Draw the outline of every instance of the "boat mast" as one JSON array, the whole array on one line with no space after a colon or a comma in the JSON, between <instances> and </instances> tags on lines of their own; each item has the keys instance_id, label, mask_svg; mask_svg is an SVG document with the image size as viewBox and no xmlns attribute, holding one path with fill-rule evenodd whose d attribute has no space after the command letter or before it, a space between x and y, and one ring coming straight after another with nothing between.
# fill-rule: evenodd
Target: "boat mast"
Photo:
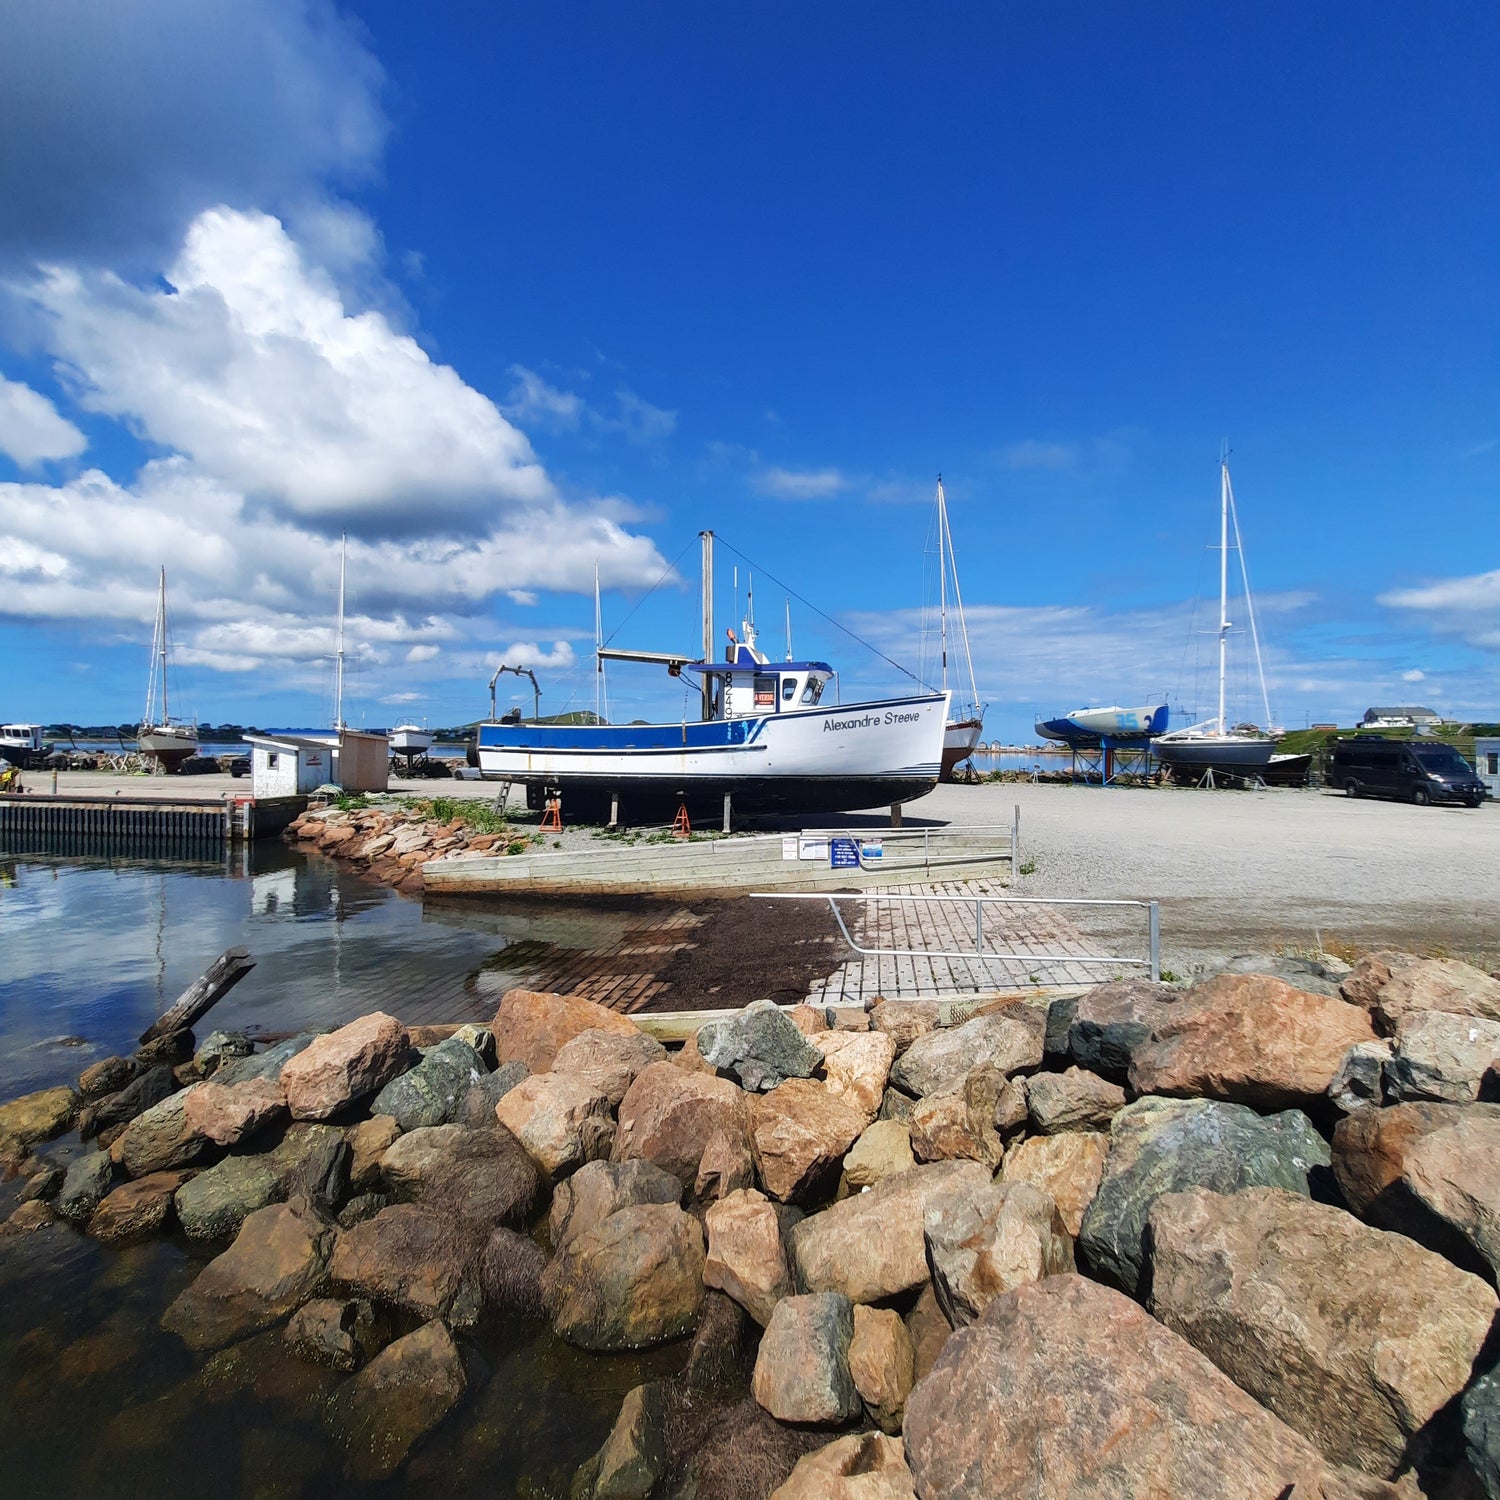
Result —
<instances>
[{"instance_id":1,"label":"boat mast","mask_svg":"<svg viewBox=\"0 0 1500 1500\"><path fill-rule=\"evenodd\" d=\"M981 711L962 601L951 531L947 516L944 490L940 475L938 481L938 501L940 514L941 542L945 547L944 568L951 568L955 605L964 652L971 693L969 708L972 713L979 715Z\"/></svg>"},{"instance_id":2,"label":"boat mast","mask_svg":"<svg viewBox=\"0 0 1500 1500\"><path fill-rule=\"evenodd\" d=\"M148 685L143 724L148 727L154 724L155 702L159 655L162 651L164 631L164 566L161 571L161 580L157 612L154 619L152 645L149 660Z\"/></svg>"},{"instance_id":3,"label":"boat mast","mask_svg":"<svg viewBox=\"0 0 1500 1500\"><path fill-rule=\"evenodd\" d=\"M706 721L713 717L713 679L709 669L712 663L715 646L713 628L713 544L714 534L710 529L700 532L702 552L701 570L702 588L702 657L705 669L702 678L702 718Z\"/></svg>"},{"instance_id":4,"label":"boat mast","mask_svg":"<svg viewBox=\"0 0 1500 1500\"><path fill-rule=\"evenodd\" d=\"M594 571L596 665L596 703L595 707L596 721L603 723L602 703L603 699L604 665L600 651L603 645L599 566L597 559Z\"/></svg>"},{"instance_id":5,"label":"boat mast","mask_svg":"<svg viewBox=\"0 0 1500 1500\"><path fill-rule=\"evenodd\" d=\"M170 725L168 701L167 670L167 638L165 596L165 570L163 565L160 572L158 616L159 655L161 678L161 716L163 725Z\"/></svg>"},{"instance_id":6,"label":"boat mast","mask_svg":"<svg viewBox=\"0 0 1500 1500\"><path fill-rule=\"evenodd\" d=\"M1242 540L1238 523L1237 508L1235 503L1226 465L1225 472L1225 482L1228 487L1228 503L1240 568L1266 724L1267 731L1274 733L1276 729L1270 707L1258 630Z\"/></svg>"},{"instance_id":7,"label":"boat mast","mask_svg":"<svg viewBox=\"0 0 1500 1500\"><path fill-rule=\"evenodd\" d=\"M1228 548L1229 476L1226 450L1221 457L1221 581L1218 657L1218 698L1217 735L1222 738L1225 733L1226 644L1230 625L1227 615L1227 556Z\"/></svg>"},{"instance_id":8,"label":"boat mast","mask_svg":"<svg viewBox=\"0 0 1500 1500\"><path fill-rule=\"evenodd\" d=\"M341 732L345 727L342 713L345 649L344 642L346 535L341 534L341 547L336 648L336 675L334 729Z\"/></svg>"},{"instance_id":9,"label":"boat mast","mask_svg":"<svg viewBox=\"0 0 1500 1500\"><path fill-rule=\"evenodd\" d=\"M947 636L947 576L948 568L947 545L947 527L945 498L940 474L937 483L937 501L939 532L940 618L941 686L946 693L948 687L947 673L948 665Z\"/></svg>"}]
</instances>

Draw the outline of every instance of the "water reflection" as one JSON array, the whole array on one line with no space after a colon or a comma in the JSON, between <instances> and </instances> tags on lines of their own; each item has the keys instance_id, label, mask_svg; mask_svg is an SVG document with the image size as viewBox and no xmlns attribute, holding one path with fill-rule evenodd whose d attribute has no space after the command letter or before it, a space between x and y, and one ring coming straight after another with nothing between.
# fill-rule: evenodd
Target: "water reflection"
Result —
<instances>
[{"instance_id":1,"label":"water reflection","mask_svg":"<svg viewBox=\"0 0 1500 1500\"><path fill-rule=\"evenodd\" d=\"M510 903L487 910L471 903L431 910L316 857L306 857L273 841L214 860L92 860L28 854L6 857L0 868L0 1098L74 1079L85 1065L113 1052L129 1052L138 1036L226 947L248 947L258 965L199 1025L266 1033L339 1024L369 1010L385 1009L407 1020L489 1019L496 1001L486 965L509 946L591 947L618 941L627 917L551 903ZM82 1037L86 1046L63 1045L60 1039Z\"/></svg>"}]
</instances>

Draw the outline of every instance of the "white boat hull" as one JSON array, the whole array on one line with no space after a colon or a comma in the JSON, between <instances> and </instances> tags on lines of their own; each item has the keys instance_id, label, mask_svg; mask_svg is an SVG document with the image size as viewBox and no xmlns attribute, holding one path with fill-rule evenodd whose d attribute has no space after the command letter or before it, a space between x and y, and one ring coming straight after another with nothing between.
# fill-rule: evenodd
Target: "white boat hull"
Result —
<instances>
[{"instance_id":1,"label":"white boat hull","mask_svg":"<svg viewBox=\"0 0 1500 1500\"><path fill-rule=\"evenodd\" d=\"M138 737L138 746L141 754L160 762L169 769L179 765L197 752L198 744L195 732L186 729L163 725L141 728Z\"/></svg>"},{"instance_id":2,"label":"white boat hull","mask_svg":"<svg viewBox=\"0 0 1500 1500\"><path fill-rule=\"evenodd\" d=\"M973 753L979 741L983 726L982 718L976 717L970 719L951 721L945 726L941 771L941 779L950 780L953 770Z\"/></svg>"},{"instance_id":3,"label":"white boat hull","mask_svg":"<svg viewBox=\"0 0 1500 1500\"><path fill-rule=\"evenodd\" d=\"M424 753L429 749L431 742L431 735L429 731L413 726L403 725L391 730L389 737L389 745L392 753L404 756L411 756Z\"/></svg>"},{"instance_id":4,"label":"white boat hull","mask_svg":"<svg viewBox=\"0 0 1500 1500\"><path fill-rule=\"evenodd\" d=\"M559 789L591 801L620 797L670 803L732 796L735 811L839 811L887 805L919 797L935 787L941 769L949 696L943 693L849 705L826 706L724 720L626 726L481 724L477 730L479 764L484 777Z\"/></svg>"}]
</instances>

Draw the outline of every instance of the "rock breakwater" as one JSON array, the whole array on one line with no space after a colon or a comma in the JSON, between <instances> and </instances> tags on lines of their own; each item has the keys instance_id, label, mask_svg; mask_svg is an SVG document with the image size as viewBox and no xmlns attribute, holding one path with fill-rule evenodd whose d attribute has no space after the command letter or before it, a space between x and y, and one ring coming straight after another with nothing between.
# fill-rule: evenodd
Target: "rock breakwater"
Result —
<instances>
[{"instance_id":1,"label":"rock breakwater","mask_svg":"<svg viewBox=\"0 0 1500 1500\"><path fill-rule=\"evenodd\" d=\"M0 1105L0 1160L27 1185L0 1233L0 1253L48 1224L115 1247L178 1232L211 1256L159 1311L161 1326L201 1359L322 1368L324 1376L284 1398L357 1483L395 1476L476 1405L485 1374L470 1346L476 1329L497 1318L545 1320L558 1340L601 1354L679 1343L681 1371L630 1390L608 1439L573 1481L576 1499L849 1495L894 1500L1157 1494L1341 1500L1500 1499L1496 1262L1500 1260L1500 1049L1489 1032L1493 979L1462 966L1382 953L1361 962L1332 997L1252 972L1173 991L1134 982L1101 987L1082 1001L1018 1001L944 1028L932 1011L877 1005L864 1032L848 1016L757 1005L671 1054L623 1017L578 997L510 991L489 1026L414 1030L383 1013L257 1051L243 1037L175 1035L92 1067L77 1083ZM75 1128L93 1145L65 1166L48 1144ZM1349 1090L1348 1054L1359 1056L1363 1088ZM1446 1018L1440 1050L1423 1018Z\"/></svg>"}]
</instances>

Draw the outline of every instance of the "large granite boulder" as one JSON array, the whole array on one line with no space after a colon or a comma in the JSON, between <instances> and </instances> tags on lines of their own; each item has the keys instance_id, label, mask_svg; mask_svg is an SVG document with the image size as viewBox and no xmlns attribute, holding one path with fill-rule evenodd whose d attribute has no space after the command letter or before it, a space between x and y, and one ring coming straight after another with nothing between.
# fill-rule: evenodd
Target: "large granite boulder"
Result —
<instances>
[{"instance_id":1,"label":"large granite boulder","mask_svg":"<svg viewBox=\"0 0 1500 1500\"><path fill-rule=\"evenodd\" d=\"M1423 1206L1462 1237L1484 1258L1493 1274L1500 1274L1500 1112L1464 1110L1455 1121L1419 1136L1406 1153L1402 1173L1403 1184Z\"/></svg>"},{"instance_id":2,"label":"large granite boulder","mask_svg":"<svg viewBox=\"0 0 1500 1500\"><path fill-rule=\"evenodd\" d=\"M348 1179L351 1192L364 1193L380 1188L383 1184L380 1168L381 1158L402 1132L392 1117L376 1114L349 1127L344 1134L348 1152ZM484 1122L488 1126L493 1118L492 1113Z\"/></svg>"},{"instance_id":3,"label":"large granite boulder","mask_svg":"<svg viewBox=\"0 0 1500 1500\"><path fill-rule=\"evenodd\" d=\"M178 1092L178 1084L170 1066L163 1064L134 1074L121 1089L84 1106L78 1114L78 1129L84 1138L98 1135L127 1123L148 1109Z\"/></svg>"},{"instance_id":4,"label":"large granite boulder","mask_svg":"<svg viewBox=\"0 0 1500 1500\"><path fill-rule=\"evenodd\" d=\"M815 1034L811 1042L823 1055L827 1090L864 1116L866 1123L874 1121L879 1112L896 1052L892 1037L879 1029L867 1032L826 1031Z\"/></svg>"},{"instance_id":5,"label":"large granite boulder","mask_svg":"<svg viewBox=\"0 0 1500 1500\"><path fill-rule=\"evenodd\" d=\"M446 1327L435 1319L386 1347L365 1368L332 1394L324 1410L324 1425L345 1456L346 1472L355 1480L367 1484L388 1478L402 1466L413 1447L442 1421L464 1397L468 1382L463 1360Z\"/></svg>"},{"instance_id":6,"label":"large granite boulder","mask_svg":"<svg viewBox=\"0 0 1500 1500\"><path fill-rule=\"evenodd\" d=\"M634 1160L625 1162L591 1161L555 1188L549 1218L550 1239L554 1250L560 1250L569 1239L590 1229L621 1209L641 1204L680 1204L683 1190L680 1180L648 1161Z\"/></svg>"},{"instance_id":7,"label":"large granite boulder","mask_svg":"<svg viewBox=\"0 0 1500 1500\"><path fill-rule=\"evenodd\" d=\"M184 1089L170 1095L132 1118L111 1147L111 1152L132 1178L190 1165L221 1153L220 1149L188 1121L185 1102L192 1089Z\"/></svg>"},{"instance_id":8,"label":"large granite boulder","mask_svg":"<svg viewBox=\"0 0 1500 1500\"><path fill-rule=\"evenodd\" d=\"M975 1067L991 1067L1007 1074L1039 1066L1042 1061L1045 1018L1012 1006L1009 1011L977 1016L960 1026L929 1032L917 1037L891 1067L890 1080L908 1093L919 1097L959 1089L966 1075Z\"/></svg>"},{"instance_id":9,"label":"large granite boulder","mask_svg":"<svg viewBox=\"0 0 1500 1500\"><path fill-rule=\"evenodd\" d=\"M718 1070L734 1072L744 1088L752 1092L771 1090L789 1078L809 1079L821 1063L822 1055L772 1000L757 1000L736 1015L704 1024L697 1033L696 1046L705 1060Z\"/></svg>"},{"instance_id":10,"label":"large granite boulder","mask_svg":"<svg viewBox=\"0 0 1500 1500\"><path fill-rule=\"evenodd\" d=\"M424 1319L443 1318L456 1327L472 1326L479 1318L482 1299L477 1259L482 1246L475 1226L423 1205L402 1203L386 1207L367 1220L341 1232L328 1264L329 1279L349 1294L406 1311Z\"/></svg>"},{"instance_id":11,"label":"large granite boulder","mask_svg":"<svg viewBox=\"0 0 1500 1500\"><path fill-rule=\"evenodd\" d=\"M1335 1478L1313 1445L1250 1397L1187 1342L1119 1293L1077 1275L1059 1275L1026 1285L994 1300L979 1321L954 1333L908 1400L903 1431L908 1464L919 1496L1000 1500L1079 1500L1083 1497L1220 1496L1243 1500L1286 1500L1290 1495L1397 1498L1394 1487L1293 1489Z\"/></svg>"},{"instance_id":12,"label":"large granite boulder","mask_svg":"<svg viewBox=\"0 0 1500 1500\"><path fill-rule=\"evenodd\" d=\"M325 1121L353 1104L378 1093L385 1084L409 1066L410 1050L407 1028L384 1012L375 1012L318 1038L284 1062L279 1075L293 1119Z\"/></svg>"},{"instance_id":13,"label":"large granite boulder","mask_svg":"<svg viewBox=\"0 0 1500 1500\"><path fill-rule=\"evenodd\" d=\"M865 1129L846 1155L843 1162L843 1181L851 1189L860 1189L871 1186L884 1178L908 1170L916 1164L912 1149L910 1125L898 1119L877 1120Z\"/></svg>"},{"instance_id":14,"label":"large granite boulder","mask_svg":"<svg viewBox=\"0 0 1500 1500\"><path fill-rule=\"evenodd\" d=\"M626 1036L637 1034L637 1028L624 1016L581 996L513 989L505 993L490 1029L494 1034L499 1064L519 1060L534 1074L549 1071L559 1050L582 1032L595 1029Z\"/></svg>"},{"instance_id":15,"label":"large granite boulder","mask_svg":"<svg viewBox=\"0 0 1500 1500\"><path fill-rule=\"evenodd\" d=\"M770 1500L916 1500L910 1471L905 1462L902 1439L878 1433L849 1434L800 1459L787 1480L771 1493Z\"/></svg>"},{"instance_id":16,"label":"large granite boulder","mask_svg":"<svg viewBox=\"0 0 1500 1500\"><path fill-rule=\"evenodd\" d=\"M937 1201L962 1201L990 1185L991 1173L981 1162L951 1161L918 1166L905 1173L890 1177L795 1224L788 1233L788 1246L798 1286L807 1291L838 1291L854 1302L878 1303L918 1287L928 1279L924 1234L925 1211Z\"/></svg>"},{"instance_id":17,"label":"large granite boulder","mask_svg":"<svg viewBox=\"0 0 1500 1500\"><path fill-rule=\"evenodd\" d=\"M649 1500L665 1469L667 1460L664 1433L667 1412L666 1389L660 1381L633 1387L625 1397L615 1423L600 1450L576 1472L571 1494L579 1500Z\"/></svg>"},{"instance_id":18,"label":"large granite boulder","mask_svg":"<svg viewBox=\"0 0 1500 1500\"><path fill-rule=\"evenodd\" d=\"M1142 1270L1143 1244L1151 1203L1162 1194L1200 1187L1224 1194L1255 1186L1282 1187L1309 1197L1311 1173L1329 1164L1328 1148L1304 1114L1290 1110L1264 1118L1243 1105L1204 1100L1172 1100L1152 1096L1135 1101L1114 1117L1110 1134L1110 1150L1100 1187L1084 1217L1078 1244L1090 1268L1129 1291L1137 1290Z\"/></svg>"},{"instance_id":19,"label":"large granite boulder","mask_svg":"<svg viewBox=\"0 0 1500 1500\"><path fill-rule=\"evenodd\" d=\"M1350 1047L1376 1039L1367 1014L1342 1000L1302 991L1280 979L1257 974L1222 974L1195 987L1134 1046L1128 1080L1135 1093L1225 1099L1266 1109L1306 1107L1322 1099Z\"/></svg>"},{"instance_id":20,"label":"large granite boulder","mask_svg":"<svg viewBox=\"0 0 1500 1500\"><path fill-rule=\"evenodd\" d=\"M754 1399L780 1421L804 1423L843 1423L860 1415L862 1401L849 1368L849 1350L854 1331L852 1302L837 1292L822 1292L783 1298L777 1303L760 1344L752 1380Z\"/></svg>"},{"instance_id":21,"label":"large granite boulder","mask_svg":"<svg viewBox=\"0 0 1500 1500\"><path fill-rule=\"evenodd\" d=\"M543 1291L557 1335L582 1348L602 1350L641 1348L682 1336L694 1326L703 1297L704 1243L700 1224L674 1204L639 1204L620 1210L588 1230L569 1239L543 1275Z\"/></svg>"},{"instance_id":22,"label":"large granite boulder","mask_svg":"<svg viewBox=\"0 0 1500 1500\"><path fill-rule=\"evenodd\" d=\"M502 1064L492 1072L484 1074L470 1088L465 1096L462 1112L455 1121L476 1128L486 1127L495 1120L495 1107L503 1096L530 1075L530 1071L523 1062L513 1060Z\"/></svg>"},{"instance_id":23,"label":"large granite boulder","mask_svg":"<svg viewBox=\"0 0 1500 1500\"><path fill-rule=\"evenodd\" d=\"M1414 1012L1433 1011L1500 1021L1500 979L1458 960L1422 958L1398 951L1382 951L1362 957L1341 985L1342 994L1350 1002L1367 1010L1382 1034L1392 1035L1403 1017Z\"/></svg>"},{"instance_id":24,"label":"large granite boulder","mask_svg":"<svg viewBox=\"0 0 1500 1500\"><path fill-rule=\"evenodd\" d=\"M306 1303L293 1314L283 1332L284 1341L301 1359L349 1373L375 1354L388 1337L383 1319L370 1302L363 1299L316 1298Z\"/></svg>"},{"instance_id":25,"label":"large granite boulder","mask_svg":"<svg viewBox=\"0 0 1500 1500\"><path fill-rule=\"evenodd\" d=\"M188 1173L178 1171L158 1173L123 1183L104 1198L88 1221L87 1231L90 1236L112 1246L119 1247L152 1237L164 1229L171 1216L174 1194L187 1177Z\"/></svg>"},{"instance_id":26,"label":"large granite boulder","mask_svg":"<svg viewBox=\"0 0 1500 1500\"><path fill-rule=\"evenodd\" d=\"M324 1286L337 1231L301 1198L294 1203L269 1205L247 1216L233 1244L210 1263L164 1312L160 1326L182 1338L191 1350L215 1349L281 1321Z\"/></svg>"},{"instance_id":27,"label":"large granite boulder","mask_svg":"<svg viewBox=\"0 0 1500 1500\"><path fill-rule=\"evenodd\" d=\"M1135 1048L1145 1042L1157 1027L1171 1023L1186 992L1165 984L1138 977L1097 986L1078 1001L1068 1030L1067 1052L1078 1066L1118 1083L1125 1083Z\"/></svg>"},{"instance_id":28,"label":"large granite boulder","mask_svg":"<svg viewBox=\"0 0 1500 1500\"><path fill-rule=\"evenodd\" d=\"M369 1106L373 1115L391 1117L403 1131L455 1122L462 1116L469 1091L489 1072L476 1050L465 1041L453 1036L430 1048L415 1067L391 1079L377 1094Z\"/></svg>"},{"instance_id":29,"label":"large granite boulder","mask_svg":"<svg viewBox=\"0 0 1500 1500\"><path fill-rule=\"evenodd\" d=\"M992 1168L999 1166L1004 1148L996 1122L998 1102L1007 1088L1006 1076L994 1067L982 1066L970 1070L957 1089L927 1094L915 1104L909 1123L911 1149L918 1160L968 1159L984 1162Z\"/></svg>"},{"instance_id":30,"label":"large granite boulder","mask_svg":"<svg viewBox=\"0 0 1500 1500\"><path fill-rule=\"evenodd\" d=\"M810 1079L791 1079L768 1094L753 1096L750 1108L750 1137L757 1174L767 1193L783 1202L811 1200L829 1193L836 1184L840 1161L866 1125L865 1117L830 1092L824 1084Z\"/></svg>"},{"instance_id":31,"label":"large granite boulder","mask_svg":"<svg viewBox=\"0 0 1500 1500\"><path fill-rule=\"evenodd\" d=\"M1396 1026L1394 1052L1383 1073L1387 1096L1394 1101L1472 1102L1481 1099L1486 1073L1500 1057L1500 1022L1436 1011L1411 1011L1403 1015Z\"/></svg>"},{"instance_id":32,"label":"large granite boulder","mask_svg":"<svg viewBox=\"0 0 1500 1500\"><path fill-rule=\"evenodd\" d=\"M253 1079L233 1086L210 1081L189 1089L185 1095L184 1112L187 1126L218 1146L231 1147L268 1127L285 1121L288 1111L283 1091L277 1080Z\"/></svg>"},{"instance_id":33,"label":"large granite boulder","mask_svg":"<svg viewBox=\"0 0 1500 1500\"><path fill-rule=\"evenodd\" d=\"M501 1224L520 1225L528 1220L540 1197L543 1182L531 1157L513 1134L498 1126L480 1130L452 1124L418 1128L396 1138L380 1159L380 1176L397 1200L418 1203L462 1222L485 1228Z\"/></svg>"},{"instance_id":34,"label":"large granite boulder","mask_svg":"<svg viewBox=\"0 0 1500 1500\"><path fill-rule=\"evenodd\" d=\"M720 1125L712 1134L705 1145L693 1187L694 1196L702 1202L716 1201L735 1191L752 1187L755 1181L754 1159L748 1135L743 1128Z\"/></svg>"},{"instance_id":35,"label":"large granite boulder","mask_svg":"<svg viewBox=\"0 0 1500 1500\"><path fill-rule=\"evenodd\" d=\"M1029 1119L1038 1132L1046 1134L1107 1129L1110 1121L1126 1102L1125 1090L1117 1084L1075 1066L1061 1073L1039 1073L1025 1080L1025 1095Z\"/></svg>"},{"instance_id":36,"label":"large granite boulder","mask_svg":"<svg viewBox=\"0 0 1500 1500\"><path fill-rule=\"evenodd\" d=\"M197 1048L192 1058L194 1070L203 1078L209 1078L225 1064L254 1054L254 1043L243 1032L215 1030Z\"/></svg>"},{"instance_id":37,"label":"large granite boulder","mask_svg":"<svg viewBox=\"0 0 1500 1500\"><path fill-rule=\"evenodd\" d=\"M919 1037L938 1028L940 1020L940 1006L934 1001L879 1000L872 1006L869 1016L870 1028L890 1036L898 1057Z\"/></svg>"},{"instance_id":38,"label":"large granite boulder","mask_svg":"<svg viewBox=\"0 0 1500 1500\"><path fill-rule=\"evenodd\" d=\"M854 1330L848 1354L850 1371L870 1419L888 1433L899 1433L906 1400L914 1383L914 1349L910 1335L899 1313L892 1309L855 1304L853 1308Z\"/></svg>"},{"instance_id":39,"label":"large granite boulder","mask_svg":"<svg viewBox=\"0 0 1500 1500\"><path fill-rule=\"evenodd\" d=\"M751 1189L734 1192L709 1207L703 1219L708 1240L704 1274L705 1285L725 1291L763 1327L767 1325L777 1302L793 1292L777 1210L764 1195Z\"/></svg>"},{"instance_id":40,"label":"large granite boulder","mask_svg":"<svg viewBox=\"0 0 1500 1500\"><path fill-rule=\"evenodd\" d=\"M710 1073L689 1072L669 1061L648 1065L635 1079L620 1104L612 1157L616 1162L636 1158L652 1161L690 1187L695 1183L705 1146L717 1128L746 1133L748 1095L734 1083Z\"/></svg>"},{"instance_id":41,"label":"large granite boulder","mask_svg":"<svg viewBox=\"0 0 1500 1500\"><path fill-rule=\"evenodd\" d=\"M1067 1234L1076 1240L1080 1232L1084 1215L1097 1193L1109 1152L1108 1136L1093 1132L1071 1131L1052 1136L1037 1136L1017 1143L1007 1151L999 1180L1006 1183L1028 1183L1053 1198Z\"/></svg>"},{"instance_id":42,"label":"large granite boulder","mask_svg":"<svg viewBox=\"0 0 1500 1500\"><path fill-rule=\"evenodd\" d=\"M583 1031L562 1046L554 1058L551 1071L568 1074L608 1097L612 1108L618 1108L630 1085L648 1065L666 1060L666 1048L654 1037L633 1028L630 1034L597 1029Z\"/></svg>"},{"instance_id":43,"label":"large granite boulder","mask_svg":"<svg viewBox=\"0 0 1500 1500\"><path fill-rule=\"evenodd\" d=\"M929 1203L924 1218L926 1253L938 1302L954 1328L973 1322L995 1297L1025 1283L1075 1270L1072 1243L1062 1223L1055 1204L1048 1195L1027 1183L993 1183L972 1195Z\"/></svg>"},{"instance_id":44,"label":"large granite boulder","mask_svg":"<svg viewBox=\"0 0 1500 1500\"><path fill-rule=\"evenodd\" d=\"M1285 981L1305 992L1336 998L1340 998L1339 979L1347 976L1349 969L1342 961L1330 958L1314 959L1258 952L1232 955L1222 962L1194 970L1195 977L1201 981L1223 974L1268 976Z\"/></svg>"},{"instance_id":45,"label":"large granite boulder","mask_svg":"<svg viewBox=\"0 0 1500 1500\"><path fill-rule=\"evenodd\" d=\"M6 1138L22 1146L55 1138L69 1129L77 1112L80 1101L78 1094L70 1087L55 1087L31 1093L0 1105L0 1139Z\"/></svg>"},{"instance_id":46,"label":"large granite boulder","mask_svg":"<svg viewBox=\"0 0 1500 1500\"><path fill-rule=\"evenodd\" d=\"M331 1125L308 1122L294 1122L274 1147L261 1158L275 1173L280 1197L288 1200L299 1195L307 1197L317 1205L330 1209L337 1207L347 1189L349 1152L342 1131Z\"/></svg>"},{"instance_id":47,"label":"large granite boulder","mask_svg":"<svg viewBox=\"0 0 1500 1500\"><path fill-rule=\"evenodd\" d=\"M174 1204L178 1219L186 1236L191 1240L210 1241L236 1235L249 1214L286 1197L280 1190L276 1172L260 1156L229 1156L183 1183L176 1193Z\"/></svg>"},{"instance_id":48,"label":"large granite boulder","mask_svg":"<svg viewBox=\"0 0 1500 1500\"><path fill-rule=\"evenodd\" d=\"M1467 1457L1489 1500L1500 1500L1500 1371L1492 1370L1474 1383L1462 1400L1463 1428Z\"/></svg>"},{"instance_id":49,"label":"large granite boulder","mask_svg":"<svg viewBox=\"0 0 1500 1500\"><path fill-rule=\"evenodd\" d=\"M1369 1105L1380 1105L1384 1099L1384 1075L1394 1053L1393 1042L1388 1038L1379 1038L1374 1041L1358 1043L1347 1050L1326 1091L1329 1099L1342 1113L1349 1113Z\"/></svg>"},{"instance_id":50,"label":"large granite boulder","mask_svg":"<svg viewBox=\"0 0 1500 1500\"><path fill-rule=\"evenodd\" d=\"M60 1217L75 1225L86 1224L111 1187L114 1165L106 1151L92 1151L79 1156L69 1163L61 1187L52 1202L53 1211Z\"/></svg>"},{"instance_id":51,"label":"large granite boulder","mask_svg":"<svg viewBox=\"0 0 1500 1500\"><path fill-rule=\"evenodd\" d=\"M1279 1189L1250 1188L1228 1196L1201 1190L1161 1196L1152 1206L1151 1310L1206 1355L1238 1385L1309 1439L1331 1460L1391 1478L1425 1457L1436 1434L1428 1425L1464 1389L1499 1305L1491 1287L1400 1235L1368 1228L1344 1211Z\"/></svg>"},{"instance_id":52,"label":"large granite boulder","mask_svg":"<svg viewBox=\"0 0 1500 1500\"><path fill-rule=\"evenodd\" d=\"M85 1068L79 1076L77 1090L80 1099L84 1104L93 1103L125 1089L138 1075L139 1067L133 1060L114 1055L103 1059Z\"/></svg>"},{"instance_id":53,"label":"large granite boulder","mask_svg":"<svg viewBox=\"0 0 1500 1500\"><path fill-rule=\"evenodd\" d=\"M544 1073L531 1076L509 1091L496 1106L496 1119L518 1139L548 1181L556 1181L584 1163L609 1156L616 1128L607 1094L573 1076L562 1073Z\"/></svg>"}]
</instances>

